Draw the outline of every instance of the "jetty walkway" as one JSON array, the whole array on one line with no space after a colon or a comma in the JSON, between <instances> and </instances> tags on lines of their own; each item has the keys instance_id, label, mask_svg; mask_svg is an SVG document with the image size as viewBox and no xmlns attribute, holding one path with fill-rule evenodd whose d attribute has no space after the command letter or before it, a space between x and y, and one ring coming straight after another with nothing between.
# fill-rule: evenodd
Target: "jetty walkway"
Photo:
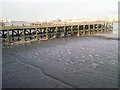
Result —
<instances>
[{"instance_id":1,"label":"jetty walkway","mask_svg":"<svg viewBox=\"0 0 120 90\"><path fill-rule=\"evenodd\" d=\"M100 22L74 22L62 24L63 23L59 24L47 25L47 24L45 25L35 24L28 26L22 25L24 26L10 26L0 27L0 36L1 42L5 43L6 44L11 44L17 42L21 42L23 43L31 41L42 40L46 40L54 38L70 36L77 36L90 35L102 33L109 33L113 32L113 23L111 22L102 22L98 21Z\"/></svg>"}]
</instances>

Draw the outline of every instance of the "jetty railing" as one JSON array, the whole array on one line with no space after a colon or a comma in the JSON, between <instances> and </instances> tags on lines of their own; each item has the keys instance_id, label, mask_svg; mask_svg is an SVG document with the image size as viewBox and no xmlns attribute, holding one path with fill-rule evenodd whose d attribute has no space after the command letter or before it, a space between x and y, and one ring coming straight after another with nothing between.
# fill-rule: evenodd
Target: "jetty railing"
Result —
<instances>
[{"instance_id":1,"label":"jetty railing","mask_svg":"<svg viewBox=\"0 0 120 90\"><path fill-rule=\"evenodd\" d=\"M46 25L41 26L39 25L23 26L12 26L0 27L0 39L2 43L10 44L16 42L23 42L39 40L46 40L50 39L55 38L66 36L76 36L91 35L99 33L109 33L113 32L113 23L111 22L91 22L83 23L80 22L76 23L63 24L55 25L48 25L44 26Z\"/></svg>"}]
</instances>

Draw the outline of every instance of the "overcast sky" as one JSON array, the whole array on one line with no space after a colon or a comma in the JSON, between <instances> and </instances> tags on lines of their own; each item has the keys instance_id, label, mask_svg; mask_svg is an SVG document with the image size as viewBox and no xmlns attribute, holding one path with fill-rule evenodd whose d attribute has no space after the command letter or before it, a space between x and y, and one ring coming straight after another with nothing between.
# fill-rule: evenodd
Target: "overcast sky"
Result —
<instances>
[{"instance_id":1,"label":"overcast sky","mask_svg":"<svg viewBox=\"0 0 120 90\"><path fill-rule=\"evenodd\" d=\"M113 15L117 15L118 7L118 1L120 0L3 0L1 1L0 2L0 10L2 17L3 18L7 18L13 20L32 21L53 19L58 17L59 18L63 19L85 17L103 17Z\"/></svg>"}]
</instances>

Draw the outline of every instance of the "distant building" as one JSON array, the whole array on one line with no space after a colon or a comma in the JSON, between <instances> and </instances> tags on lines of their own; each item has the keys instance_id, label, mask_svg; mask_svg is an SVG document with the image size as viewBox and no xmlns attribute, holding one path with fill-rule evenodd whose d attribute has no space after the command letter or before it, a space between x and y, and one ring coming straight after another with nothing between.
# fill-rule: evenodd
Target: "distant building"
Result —
<instances>
[{"instance_id":1,"label":"distant building","mask_svg":"<svg viewBox=\"0 0 120 90\"><path fill-rule=\"evenodd\" d=\"M61 22L62 20L58 18L56 19L49 21L51 22Z\"/></svg>"}]
</instances>

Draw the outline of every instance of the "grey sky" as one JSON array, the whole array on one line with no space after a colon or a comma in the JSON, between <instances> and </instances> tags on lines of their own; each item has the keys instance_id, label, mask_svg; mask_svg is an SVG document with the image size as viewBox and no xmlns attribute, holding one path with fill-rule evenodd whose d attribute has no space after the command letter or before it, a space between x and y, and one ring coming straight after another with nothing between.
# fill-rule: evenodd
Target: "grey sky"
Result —
<instances>
[{"instance_id":1,"label":"grey sky","mask_svg":"<svg viewBox=\"0 0 120 90\"><path fill-rule=\"evenodd\" d=\"M13 20L21 20L30 21L45 20L52 19L56 17L58 17L62 19L66 19L76 17L81 17L85 16L94 17L102 17L112 15L117 15L118 1L120 0L3 0L5 1L1 1L2 16L3 18L7 18Z\"/></svg>"}]
</instances>

